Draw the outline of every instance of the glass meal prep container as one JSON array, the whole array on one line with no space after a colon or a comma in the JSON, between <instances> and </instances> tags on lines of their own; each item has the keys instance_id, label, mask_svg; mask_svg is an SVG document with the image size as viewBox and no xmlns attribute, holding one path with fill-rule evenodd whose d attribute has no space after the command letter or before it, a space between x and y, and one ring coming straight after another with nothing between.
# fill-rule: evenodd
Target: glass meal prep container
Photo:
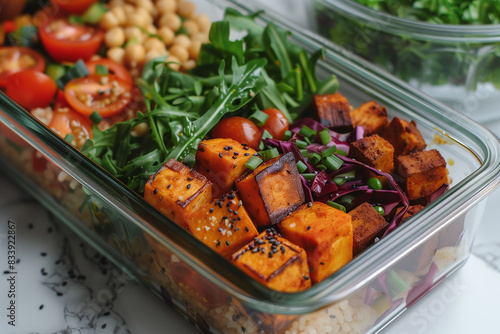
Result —
<instances>
[{"instance_id":1,"label":"glass meal prep container","mask_svg":"<svg viewBox=\"0 0 500 334\"><path fill-rule=\"evenodd\" d=\"M430 148L437 148L447 162L451 181L450 189L430 205L358 256L340 270L312 288L298 293L284 293L271 290L256 282L152 207L136 194L36 120L2 93L0 97L0 164L2 172L10 176L38 199L80 236L153 292L205 333L377 333L466 262L487 196L498 186L500 169L500 142L491 132L455 111L427 97L408 85L361 60L351 60L335 50L327 49L318 69L319 77L334 73L339 79L341 91L354 107L372 99L386 106L390 117L396 116L416 122ZM322 47L322 38L304 33L281 17L264 14L258 20L263 23L271 22L291 31L291 40L311 52ZM213 20L221 18L227 5L245 13L254 13L258 8L229 1L196 1L198 11L209 14Z\"/></svg>"},{"instance_id":2,"label":"glass meal prep container","mask_svg":"<svg viewBox=\"0 0 500 334\"><path fill-rule=\"evenodd\" d=\"M438 99L455 109L481 122L496 119L500 116L496 107L500 100L500 83L498 76L500 65L500 24L482 25L465 25L437 24L420 21L405 19L380 11L373 10L352 0L316 0L313 5L317 23L317 31L340 46L378 65L433 97Z\"/></svg>"}]
</instances>

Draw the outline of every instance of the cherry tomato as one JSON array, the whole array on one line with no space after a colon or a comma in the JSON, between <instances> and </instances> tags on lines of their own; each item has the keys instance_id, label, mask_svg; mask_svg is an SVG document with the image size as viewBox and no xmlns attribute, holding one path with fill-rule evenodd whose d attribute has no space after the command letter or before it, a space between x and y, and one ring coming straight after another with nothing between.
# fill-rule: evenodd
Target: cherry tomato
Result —
<instances>
[{"instance_id":1,"label":"cherry tomato","mask_svg":"<svg viewBox=\"0 0 500 334\"><path fill-rule=\"evenodd\" d=\"M173 281L184 290L185 293L189 295L208 308L216 308L225 305L227 297L224 292L217 288L205 278L182 262L176 262L170 261L170 267Z\"/></svg>"},{"instance_id":2,"label":"cherry tomato","mask_svg":"<svg viewBox=\"0 0 500 334\"><path fill-rule=\"evenodd\" d=\"M121 80L115 76L110 74L106 76L92 74L86 77L74 79L67 83L65 87L64 92L67 101L71 107L82 115L89 116L96 110L102 117L109 117L119 113L132 101L132 84Z\"/></svg>"},{"instance_id":3,"label":"cherry tomato","mask_svg":"<svg viewBox=\"0 0 500 334\"><path fill-rule=\"evenodd\" d=\"M84 25L71 24L67 19L58 17L39 27L39 32L40 38L45 49L52 58L59 62L75 62L80 59L87 60L97 52L104 38L104 33L96 28Z\"/></svg>"},{"instance_id":4,"label":"cherry tomato","mask_svg":"<svg viewBox=\"0 0 500 334\"><path fill-rule=\"evenodd\" d=\"M287 119L283 113L279 110L274 108L270 108L263 110L269 117L265 124L258 128L262 134L266 129L275 139L281 139L286 131L287 131L289 127L289 123Z\"/></svg>"},{"instance_id":5,"label":"cherry tomato","mask_svg":"<svg viewBox=\"0 0 500 334\"><path fill-rule=\"evenodd\" d=\"M6 88L6 94L13 100L28 110L38 108L43 108L49 106L56 94L58 89L55 81L44 73L33 70L24 70L13 74L8 77Z\"/></svg>"},{"instance_id":6,"label":"cherry tomato","mask_svg":"<svg viewBox=\"0 0 500 334\"><path fill-rule=\"evenodd\" d=\"M128 83L133 84L133 80L127 69L122 65L116 62L106 58L99 58L101 59L91 60L86 62L86 66L90 73L91 74L95 74L95 70L97 65L101 65L107 67L108 73L114 75L119 79Z\"/></svg>"},{"instance_id":7,"label":"cherry tomato","mask_svg":"<svg viewBox=\"0 0 500 334\"><path fill-rule=\"evenodd\" d=\"M98 1L99 0L51 0L55 8L60 8L65 12L71 14L80 14L84 12L88 7L94 3Z\"/></svg>"},{"instance_id":8,"label":"cherry tomato","mask_svg":"<svg viewBox=\"0 0 500 334\"><path fill-rule=\"evenodd\" d=\"M212 136L215 138L230 138L239 142L243 144L248 144L248 146L252 148L257 149L259 145L261 137L261 134L258 128L253 122L246 118L237 116L233 116L221 120L212 130Z\"/></svg>"},{"instance_id":9,"label":"cherry tomato","mask_svg":"<svg viewBox=\"0 0 500 334\"><path fill-rule=\"evenodd\" d=\"M48 126L64 139L68 135L73 135L77 147L81 147L86 140L92 137L92 123L89 118L82 115L68 108L59 108L54 111L53 116Z\"/></svg>"},{"instance_id":10,"label":"cherry tomato","mask_svg":"<svg viewBox=\"0 0 500 334\"><path fill-rule=\"evenodd\" d=\"M7 78L12 74L23 70L30 69L41 72L43 72L45 68L45 61L42 55L31 49L23 47L0 47L0 87L5 87L7 83Z\"/></svg>"}]
</instances>

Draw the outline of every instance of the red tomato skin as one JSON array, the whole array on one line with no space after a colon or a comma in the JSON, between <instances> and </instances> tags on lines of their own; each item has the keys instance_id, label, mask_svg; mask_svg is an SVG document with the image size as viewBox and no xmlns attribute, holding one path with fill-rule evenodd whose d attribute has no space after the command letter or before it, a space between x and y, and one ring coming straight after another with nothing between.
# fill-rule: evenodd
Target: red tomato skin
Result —
<instances>
[{"instance_id":1,"label":"red tomato skin","mask_svg":"<svg viewBox=\"0 0 500 334\"><path fill-rule=\"evenodd\" d=\"M58 38L51 32L49 27L54 20L65 20L64 23L76 29L85 29L85 27L72 25L66 19L56 18L56 19L40 26L39 29L39 35L45 50L51 57L53 59L58 62L75 62L81 59L85 61L87 60L97 53L102 43L105 34L102 31L92 27L93 31L88 39L82 40L71 40Z\"/></svg>"},{"instance_id":2,"label":"red tomato skin","mask_svg":"<svg viewBox=\"0 0 500 334\"><path fill-rule=\"evenodd\" d=\"M233 116L221 120L212 130L212 138L230 138L235 140L242 144L248 144L248 146L254 149L258 149L261 138L261 134L257 126L253 122L246 118L238 116Z\"/></svg>"},{"instance_id":3,"label":"red tomato skin","mask_svg":"<svg viewBox=\"0 0 500 334\"><path fill-rule=\"evenodd\" d=\"M80 114L75 111L68 108L60 108L55 110L53 116L48 126L50 128L63 138L70 134L77 135L71 125L71 121L76 120L79 124L79 130L84 132L84 135L88 138L92 138L92 123L89 118L84 116Z\"/></svg>"},{"instance_id":4,"label":"red tomato skin","mask_svg":"<svg viewBox=\"0 0 500 334\"><path fill-rule=\"evenodd\" d=\"M132 84L123 81L117 78L112 75L108 75L110 84L107 86L112 86L111 82L116 81L117 85L123 88L124 92L117 101L105 106L100 106L88 105L78 99L78 91L84 91L95 96L99 95L96 90L103 90L104 86L100 85L101 76L93 74L86 77L74 79L67 83L64 90L64 94L67 102L73 109L79 113L88 117L96 110L102 117L109 117L117 114L124 110L132 100L132 92L133 88Z\"/></svg>"},{"instance_id":5,"label":"red tomato skin","mask_svg":"<svg viewBox=\"0 0 500 334\"><path fill-rule=\"evenodd\" d=\"M32 168L34 172L39 173L40 173L44 172L47 166L48 162L46 158L42 155L38 151L34 150L32 156Z\"/></svg>"},{"instance_id":6,"label":"red tomato skin","mask_svg":"<svg viewBox=\"0 0 500 334\"><path fill-rule=\"evenodd\" d=\"M51 0L52 3L55 8L59 7L60 8L65 12L71 14L81 14L89 7L94 3L98 1L99 0Z\"/></svg>"},{"instance_id":7,"label":"red tomato skin","mask_svg":"<svg viewBox=\"0 0 500 334\"><path fill-rule=\"evenodd\" d=\"M7 81L6 93L9 97L20 105L29 110L37 108L43 108L49 106L58 90L57 85L54 80L45 74L34 70L24 70L10 75Z\"/></svg>"},{"instance_id":8,"label":"red tomato skin","mask_svg":"<svg viewBox=\"0 0 500 334\"><path fill-rule=\"evenodd\" d=\"M119 79L126 82L131 85L133 85L133 81L132 77L127 69L122 65L116 62L106 58L100 58L98 59L93 59L86 62L86 66L90 74L95 74L95 70L97 65L102 65L108 68L108 73L109 73L115 76Z\"/></svg>"},{"instance_id":9,"label":"red tomato skin","mask_svg":"<svg viewBox=\"0 0 500 334\"><path fill-rule=\"evenodd\" d=\"M34 62L32 66L20 68L15 70L2 70L0 66L0 87L5 87L7 84L7 80L9 76L19 71L29 69L41 72L45 71L45 59L41 54L34 50L28 48L22 47L10 47L0 47L0 61L3 60L4 56L11 56L18 59L23 55L28 55L33 58Z\"/></svg>"},{"instance_id":10,"label":"red tomato skin","mask_svg":"<svg viewBox=\"0 0 500 334\"><path fill-rule=\"evenodd\" d=\"M266 129L275 139L282 139L284 134L289 128L289 122L285 115L279 110L274 108L270 108L263 110L269 117L265 124L258 128L262 134Z\"/></svg>"}]
</instances>

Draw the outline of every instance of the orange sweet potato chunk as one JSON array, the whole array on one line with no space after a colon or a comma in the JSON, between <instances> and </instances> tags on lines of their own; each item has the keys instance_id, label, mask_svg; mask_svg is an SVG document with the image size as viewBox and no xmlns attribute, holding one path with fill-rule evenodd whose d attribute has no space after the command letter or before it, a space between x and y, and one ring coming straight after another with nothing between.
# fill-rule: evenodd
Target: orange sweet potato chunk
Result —
<instances>
[{"instance_id":1,"label":"orange sweet potato chunk","mask_svg":"<svg viewBox=\"0 0 500 334\"><path fill-rule=\"evenodd\" d=\"M145 200L182 227L188 229L187 222L188 216L212 200L212 188L211 184L206 177L172 158L164 164L155 174L151 176L145 186L144 193Z\"/></svg>"},{"instance_id":2,"label":"orange sweet potato chunk","mask_svg":"<svg viewBox=\"0 0 500 334\"><path fill-rule=\"evenodd\" d=\"M261 283L271 289L283 292L295 292L304 290L311 287L311 281L309 278L309 270L306 252L302 248L279 236L274 229L268 229L259 235L251 242L232 255L232 261L236 266Z\"/></svg>"},{"instance_id":3,"label":"orange sweet potato chunk","mask_svg":"<svg viewBox=\"0 0 500 334\"><path fill-rule=\"evenodd\" d=\"M301 206L284 219L279 225L283 237L298 245L306 250L308 257L308 263L311 271L310 274L313 285L320 282L335 272L353 259L353 229L350 215L321 202L315 202L311 204L305 204Z\"/></svg>"},{"instance_id":4,"label":"orange sweet potato chunk","mask_svg":"<svg viewBox=\"0 0 500 334\"><path fill-rule=\"evenodd\" d=\"M359 107L351 112L351 115L353 126L360 126L364 128L366 136L367 135L381 132L389 125L389 121L386 108L385 106L380 106L377 102L372 100L363 104Z\"/></svg>"},{"instance_id":5,"label":"orange sweet potato chunk","mask_svg":"<svg viewBox=\"0 0 500 334\"><path fill-rule=\"evenodd\" d=\"M446 162L437 149L412 153L408 155L398 157L396 164L396 171L403 179L403 185L410 200L414 200L426 197L431 195L440 187L448 181L448 172L446 166Z\"/></svg>"},{"instance_id":6,"label":"orange sweet potato chunk","mask_svg":"<svg viewBox=\"0 0 500 334\"><path fill-rule=\"evenodd\" d=\"M233 191L213 200L189 216L187 224L192 234L198 239L224 257L229 259L231 255L253 239L258 233L256 228L238 197Z\"/></svg>"},{"instance_id":7,"label":"orange sweet potato chunk","mask_svg":"<svg viewBox=\"0 0 500 334\"><path fill-rule=\"evenodd\" d=\"M254 223L258 226L265 226L277 223L305 201L305 197L300 178L296 165L293 153L290 152L286 154L268 161L262 164L251 173L245 174L236 181L236 187L242 200Z\"/></svg>"},{"instance_id":8,"label":"orange sweet potato chunk","mask_svg":"<svg viewBox=\"0 0 500 334\"><path fill-rule=\"evenodd\" d=\"M353 255L356 255L373 243L375 238L381 234L385 228L390 224L375 210L371 204L365 202L349 212L348 214L352 217L353 235Z\"/></svg>"},{"instance_id":9,"label":"orange sweet potato chunk","mask_svg":"<svg viewBox=\"0 0 500 334\"><path fill-rule=\"evenodd\" d=\"M406 155L415 151L423 151L426 147L426 143L417 127L416 123L413 120L410 122L400 118L394 117L387 128L385 130L382 135L385 139L393 145L394 149L394 156Z\"/></svg>"},{"instance_id":10,"label":"orange sweet potato chunk","mask_svg":"<svg viewBox=\"0 0 500 334\"><path fill-rule=\"evenodd\" d=\"M351 143L350 146L349 156L381 171L387 173L392 173L394 169L394 148L388 141L376 134L359 139Z\"/></svg>"},{"instance_id":11,"label":"orange sweet potato chunk","mask_svg":"<svg viewBox=\"0 0 500 334\"><path fill-rule=\"evenodd\" d=\"M314 97L317 110L318 116L322 124L335 130L341 132L347 132L352 130L351 112L352 108L349 103L346 97L337 92L333 94L317 95Z\"/></svg>"},{"instance_id":12,"label":"orange sweet potato chunk","mask_svg":"<svg viewBox=\"0 0 500 334\"><path fill-rule=\"evenodd\" d=\"M218 138L217 139L203 140L199 145L196 155L195 170L204 175L213 183L213 197L217 198L228 192L233 186L236 179L246 171L245 163L256 153L256 151L232 139L224 139Z\"/></svg>"}]
</instances>

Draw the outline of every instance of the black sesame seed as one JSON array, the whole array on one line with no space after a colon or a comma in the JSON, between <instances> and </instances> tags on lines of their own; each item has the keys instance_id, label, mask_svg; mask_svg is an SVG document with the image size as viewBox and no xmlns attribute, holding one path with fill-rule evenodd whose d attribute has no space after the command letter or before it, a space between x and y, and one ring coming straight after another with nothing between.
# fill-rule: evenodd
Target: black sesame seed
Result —
<instances>
[{"instance_id":1,"label":"black sesame seed","mask_svg":"<svg viewBox=\"0 0 500 334\"><path fill-rule=\"evenodd\" d=\"M287 169L286 172L289 174L291 174L291 171Z\"/></svg>"},{"instance_id":2,"label":"black sesame seed","mask_svg":"<svg viewBox=\"0 0 500 334\"><path fill-rule=\"evenodd\" d=\"M285 248L282 244L280 248L280 249L283 255L285 252Z\"/></svg>"},{"instance_id":3,"label":"black sesame seed","mask_svg":"<svg viewBox=\"0 0 500 334\"><path fill-rule=\"evenodd\" d=\"M218 202L218 204L216 204L220 207L218 208L222 208L223 204L222 202Z\"/></svg>"},{"instance_id":4,"label":"black sesame seed","mask_svg":"<svg viewBox=\"0 0 500 334\"><path fill-rule=\"evenodd\" d=\"M47 254L46 252L41 252L40 255L44 257L48 255Z\"/></svg>"},{"instance_id":5,"label":"black sesame seed","mask_svg":"<svg viewBox=\"0 0 500 334\"><path fill-rule=\"evenodd\" d=\"M167 189L170 189L171 188L171 184L168 184L167 187Z\"/></svg>"},{"instance_id":6,"label":"black sesame seed","mask_svg":"<svg viewBox=\"0 0 500 334\"><path fill-rule=\"evenodd\" d=\"M310 230L311 226L309 226L311 225L307 226L307 230Z\"/></svg>"},{"instance_id":7,"label":"black sesame seed","mask_svg":"<svg viewBox=\"0 0 500 334\"><path fill-rule=\"evenodd\" d=\"M235 228L234 231L235 232L239 231L239 228Z\"/></svg>"},{"instance_id":8,"label":"black sesame seed","mask_svg":"<svg viewBox=\"0 0 500 334\"><path fill-rule=\"evenodd\" d=\"M309 280L309 276L305 275L303 276L304 280Z\"/></svg>"},{"instance_id":9,"label":"black sesame seed","mask_svg":"<svg viewBox=\"0 0 500 334\"><path fill-rule=\"evenodd\" d=\"M238 211L234 210L233 213L236 215L238 215Z\"/></svg>"},{"instance_id":10,"label":"black sesame seed","mask_svg":"<svg viewBox=\"0 0 500 334\"><path fill-rule=\"evenodd\" d=\"M63 296L63 293L61 292L57 292L56 295L59 296Z\"/></svg>"},{"instance_id":11,"label":"black sesame seed","mask_svg":"<svg viewBox=\"0 0 500 334\"><path fill-rule=\"evenodd\" d=\"M308 208L312 207L313 203L311 202L310 201L307 205Z\"/></svg>"},{"instance_id":12,"label":"black sesame seed","mask_svg":"<svg viewBox=\"0 0 500 334\"><path fill-rule=\"evenodd\" d=\"M221 152L219 152L219 158L222 158L223 156Z\"/></svg>"},{"instance_id":13,"label":"black sesame seed","mask_svg":"<svg viewBox=\"0 0 500 334\"><path fill-rule=\"evenodd\" d=\"M214 211L213 207L212 209L211 207L209 210L209 213L213 213Z\"/></svg>"},{"instance_id":14,"label":"black sesame seed","mask_svg":"<svg viewBox=\"0 0 500 334\"><path fill-rule=\"evenodd\" d=\"M255 253L259 251L259 248L253 248L252 251L252 253Z\"/></svg>"},{"instance_id":15,"label":"black sesame seed","mask_svg":"<svg viewBox=\"0 0 500 334\"><path fill-rule=\"evenodd\" d=\"M153 192L154 196L155 195L158 193L158 189L156 187Z\"/></svg>"},{"instance_id":16,"label":"black sesame seed","mask_svg":"<svg viewBox=\"0 0 500 334\"><path fill-rule=\"evenodd\" d=\"M189 184L186 186L188 190L189 189L191 188L191 184Z\"/></svg>"},{"instance_id":17,"label":"black sesame seed","mask_svg":"<svg viewBox=\"0 0 500 334\"><path fill-rule=\"evenodd\" d=\"M191 181L194 179L192 177L188 177L187 180L187 181Z\"/></svg>"},{"instance_id":18,"label":"black sesame seed","mask_svg":"<svg viewBox=\"0 0 500 334\"><path fill-rule=\"evenodd\" d=\"M109 313L111 312L107 311L103 313L104 316L108 316L111 314Z\"/></svg>"},{"instance_id":19,"label":"black sesame seed","mask_svg":"<svg viewBox=\"0 0 500 334\"><path fill-rule=\"evenodd\" d=\"M250 154L246 152L245 154L244 152L244 156L249 156Z\"/></svg>"},{"instance_id":20,"label":"black sesame seed","mask_svg":"<svg viewBox=\"0 0 500 334\"><path fill-rule=\"evenodd\" d=\"M224 230L222 228L218 228L218 231L221 232Z\"/></svg>"},{"instance_id":21,"label":"black sesame seed","mask_svg":"<svg viewBox=\"0 0 500 334\"><path fill-rule=\"evenodd\" d=\"M216 247L219 247L220 246L220 242L218 239L216 242Z\"/></svg>"},{"instance_id":22,"label":"black sesame seed","mask_svg":"<svg viewBox=\"0 0 500 334\"><path fill-rule=\"evenodd\" d=\"M271 250L268 254L268 257L271 258L273 257L273 253Z\"/></svg>"},{"instance_id":23,"label":"black sesame seed","mask_svg":"<svg viewBox=\"0 0 500 334\"><path fill-rule=\"evenodd\" d=\"M107 324L105 323L100 327L103 329L107 327Z\"/></svg>"},{"instance_id":24,"label":"black sesame seed","mask_svg":"<svg viewBox=\"0 0 500 334\"><path fill-rule=\"evenodd\" d=\"M242 218L239 216L237 218L238 221L241 221Z\"/></svg>"},{"instance_id":25,"label":"black sesame seed","mask_svg":"<svg viewBox=\"0 0 500 334\"><path fill-rule=\"evenodd\" d=\"M238 156L240 154L237 152L233 152L233 155Z\"/></svg>"},{"instance_id":26,"label":"black sesame seed","mask_svg":"<svg viewBox=\"0 0 500 334\"><path fill-rule=\"evenodd\" d=\"M248 232L249 232L249 229L246 225L245 227L245 231ZM240 218L239 216L238 218Z\"/></svg>"},{"instance_id":27,"label":"black sesame seed","mask_svg":"<svg viewBox=\"0 0 500 334\"><path fill-rule=\"evenodd\" d=\"M44 308L44 304L42 304L39 306L39 310L42 310Z\"/></svg>"},{"instance_id":28,"label":"black sesame seed","mask_svg":"<svg viewBox=\"0 0 500 334\"><path fill-rule=\"evenodd\" d=\"M320 265L324 265L325 263L324 262L320 262Z\"/></svg>"},{"instance_id":29,"label":"black sesame seed","mask_svg":"<svg viewBox=\"0 0 500 334\"><path fill-rule=\"evenodd\" d=\"M201 152L205 152L205 149L203 147L199 147L199 151Z\"/></svg>"},{"instance_id":30,"label":"black sesame seed","mask_svg":"<svg viewBox=\"0 0 500 334\"><path fill-rule=\"evenodd\" d=\"M230 243L227 239L226 241L226 245L229 246L230 246Z\"/></svg>"},{"instance_id":31,"label":"black sesame seed","mask_svg":"<svg viewBox=\"0 0 500 334\"><path fill-rule=\"evenodd\" d=\"M232 159L237 159L237 156L232 156ZM234 167L233 166L233 168L234 168Z\"/></svg>"},{"instance_id":32,"label":"black sesame seed","mask_svg":"<svg viewBox=\"0 0 500 334\"><path fill-rule=\"evenodd\" d=\"M249 148L247 147L242 148L245 150L249 150Z\"/></svg>"},{"instance_id":33,"label":"black sesame seed","mask_svg":"<svg viewBox=\"0 0 500 334\"><path fill-rule=\"evenodd\" d=\"M226 220L228 217L227 216L223 216L222 219L222 220Z\"/></svg>"},{"instance_id":34,"label":"black sesame seed","mask_svg":"<svg viewBox=\"0 0 500 334\"><path fill-rule=\"evenodd\" d=\"M246 331L245 327L241 327L242 332L245 333Z\"/></svg>"}]
</instances>

